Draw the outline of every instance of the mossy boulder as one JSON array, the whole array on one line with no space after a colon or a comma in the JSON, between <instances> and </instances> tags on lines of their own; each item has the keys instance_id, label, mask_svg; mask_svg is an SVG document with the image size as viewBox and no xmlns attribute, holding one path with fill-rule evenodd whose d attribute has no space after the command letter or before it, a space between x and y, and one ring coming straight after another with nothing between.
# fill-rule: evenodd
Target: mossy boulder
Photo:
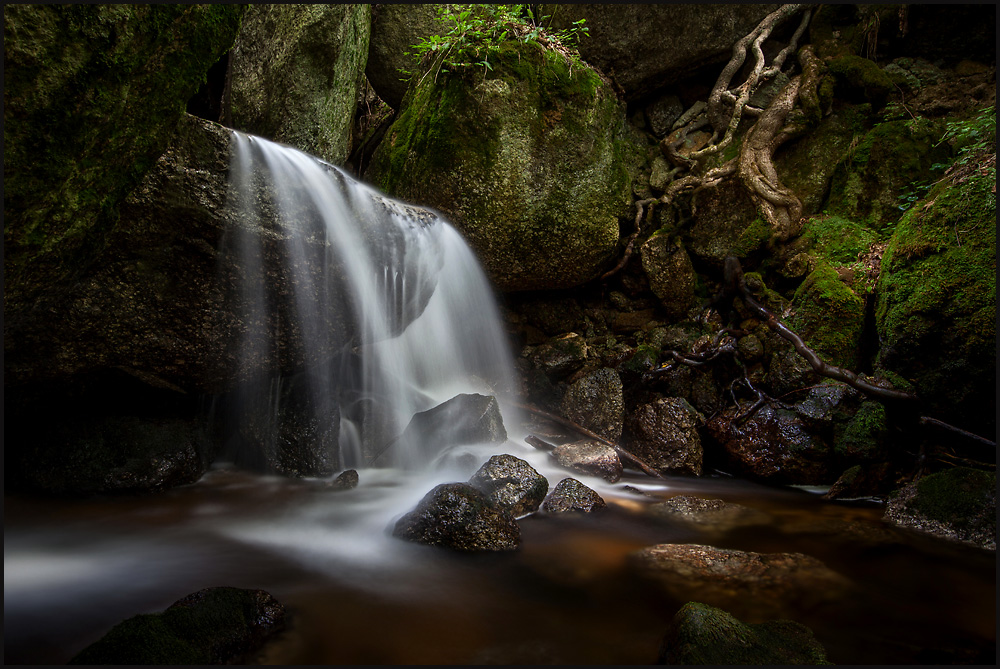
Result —
<instances>
[{"instance_id":1,"label":"mossy boulder","mask_svg":"<svg viewBox=\"0 0 1000 669\"><path fill-rule=\"evenodd\" d=\"M349 154L354 114L368 56L371 21L371 4L250 4L230 55L228 95L223 122L232 127L290 145L335 164L343 164Z\"/></svg>"},{"instance_id":2,"label":"mossy boulder","mask_svg":"<svg viewBox=\"0 0 1000 669\"><path fill-rule=\"evenodd\" d=\"M591 68L535 43L507 42L491 59L490 71L471 63L439 69L435 65L412 83L400 114L376 152L366 178L393 196L440 210L458 227L481 259L490 278L504 291L573 287L596 277L614 256L619 238L619 215L628 215L630 184L624 142L624 112L611 88Z\"/></svg>"},{"instance_id":3,"label":"mossy boulder","mask_svg":"<svg viewBox=\"0 0 1000 669\"><path fill-rule=\"evenodd\" d=\"M877 124L867 133L858 133L833 173L829 196L824 212L851 220L884 234L889 233L904 211L913 202L908 198L919 196L925 184L933 180L935 165L944 163L950 158L951 149L939 141L945 129L942 123L921 118L888 121Z\"/></svg>"},{"instance_id":4,"label":"mossy boulder","mask_svg":"<svg viewBox=\"0 0 1000 669\"><path fill-rule=\"evenodd\" d=\"M558 30L571 28L575 22L584 19L590 36L581 38L580 49L582 57L613 78L621 86L628 100L639 99L663 87L686 79L698 68L726 62L732 54L733 44L752 31L763 18L781 6L776 4L653 4L546 4L539 7L540 15L551 15L551 28Z\"/></svg>"},{"instance_id":5,"label":"mossy boulder","mask_svg":"<svg viewBox=\"0 0 1000 669\"><path fill-rule=\"evenodd\" d=\"M721 268L726 257L732 255L744 260L766 247L773 236L771 226L759 215L757 207L747 190L735 180L729 180L716 187L702 190L695 194L694 201L697 212L694 223L685 239L687 249L694 258Z\"/></svg>"},{"instance_id":6,"label":"mossy boulder","mask_svg":"<svg viewBox=\"0 0 1000 669\"><path fill-rule=\"evenodd\" d=\"M880 368L896 373L911 383L932 414L985 436L995 432L996 325L996 173L985 167L966 170L965 177L951 178L935 187L902 218L884 253L877 287L876 326L882 344L877 362Z\"/></svg>"},{"instance_id":7,"label":"mossy boulder","mask_svg":"<svg viewBox=\"0 0 1000 669\"><path fill-rule=\"evenodd\" d=\"M956 467L925 476L914 482L908 484L893 494L886 509L885 519L894 524L996 551L996 477L994 473L963 467Z\"/></svg>"},{"instance_id":8,"label":"mossy boulder","mask_svg":"<svg viewBox=\"0 0 1000 669\"><path fill-rule=\"evenodd\" d=\"M823 263L806 277L795 292L792 302L794 313L788 320L789 327L800 335L806 343L818 353L823 360L833 365L853 370L858 364L858 353L865 322L864 302L843 282L838 274L830 265Z\"/></svg>"},{"instance_id":9,"label":"mossy boulder","mask_svg":"<svg viewBox=\"0 0 1000 669\"><path fill-rule=\"evenodd\" d=\"M210 66L231 47L244 9L243 5L115 4L24 4L4 6L4 248L5 314L26 304L61 279L76 277L94 259L117 224L117 206L136 187L166 147L189 98L196 93Z\"/></svg>"},{"instance_id":10,"label":"mossy boulder","mask_svg":"<svg viewBox=\"0 0 1000 669\"><path fill-rule=\"evenodd\" d=\"M102 664L151 665L189 664L196 665L221 664L242 664L251 659L269 637L284 627L286 615L284 606L265 591L225 587L216 587L199 591L183 598L161 613L137 615L118 624L103 637L83 650L71 659L69 664L98 665Z\"/></svg>"},{"instance_id":11,"label":"mossy boulder","mask_svg":"<svg viewBox=\"0 0 1000 669\"><path fill-rule=\"evenodd\" d=\"M688 602L675 615L662 642L659 660L660 664L677 665L829 665L824 648L815 638L811 629L800 623L788 620L774 620L756 624L744 623L725 611L697 602Z\"/></svg>"}]
</instances>

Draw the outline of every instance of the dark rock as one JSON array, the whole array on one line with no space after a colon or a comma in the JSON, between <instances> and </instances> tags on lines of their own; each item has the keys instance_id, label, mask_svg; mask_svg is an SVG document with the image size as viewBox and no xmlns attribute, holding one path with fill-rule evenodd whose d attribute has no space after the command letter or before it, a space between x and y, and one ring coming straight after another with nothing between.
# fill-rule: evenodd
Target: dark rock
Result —
<instances>
[{"instance_id":1,"label":"dark rock","mask_svg":"<svg viewBox=\"0 0 1000 669\"><path fill-rule=\"evenodd\" d=\"M637 99L663 86L683 80L700 67L726 62L731 55L733 44L754 29L761 19L780 5L670 4L554 4L541 6L541 13L552 15L552 29L567 29L581 19L585 19L590 36L581 40L580 48L581 56L610 76L624 89L627 100Z\"/></svg>"},{"instance_id":2,"label":"dark rock","mask_svg":"<svg viewBox=\"0 0 1000 669\"><path fill-rule=\"evenodd\" d=\"M571 384L562 399L562 413L567 418L613 442L617 442L622 433L624 412L623 386L617 373L612 369L605 367L590 373Z\"/></svg>"},{"instance_id":3,"label":"dark rock","mask_svg":"<svg viewBox=\"0 0 1000 669\"><path fill-rule=\"evenodd\" d=\"M892 472L891 464L886 462L856 465L846 469L823 496L828 499L846 499L876 496L888 492L892 484L890 476Z\"/></svg>"},{"instance_id":4,"label":"dark rock","mask_svg":"<svg viewBox=\"0 0 1000 669\"><path fill-rule=\"evenodd\" d=\"M250 4L229 58L225 125L289 145L338 165L343 164L349 153L354 113L368 55L371 24L371 4Z\"/></svg>"},{"instance_id":5,"label":"dark rock","mask_svg":"<svg viewBox=\"0 0 1000 669\"><path fill-rule=\"evenodd\" d=\"M954 468L928 475L904 486L890 498L885 515L886 520L896 525L951 540L958 541L992 551L996 551L996 474L963 467Z\"/></svg>"},{"instance_id":6,"label":"dark rock","mask_svg":"<svg viewBox=\"0 0 1000 669\"><path fill-rule=\"evenodd\" d=\"M720 607L751 622L762 622L771 618L782 617L850 596L854 587L849 580L833 571L815 558L799 553L755 553L691 544L662 544L643 549L629 555L629 563L639 574L655 583L672 598L687 602L695 598L713 606Z\"/></svg>"},{"instance_id":7,"label":"dark rock","mask_svg":"<svg viewBox=\"0 0 1000 669\"><path fill-rule=\"evenodd\" d=\"M746 189L736 182L700 191L694 196L698 214L691 231L691 239L686 249L694 258L720 268L727 256L734 255L739 258L746 258L766 245L773 233L769 225L758 215L756 205Z\"/></svg>"},{"instance_id":8,"label":"dark rock","mask_svg":"<svg viewBox=\"0 0 1000 669\"><path fill-rule=\"evenodd\" d=\"M606 503L600 495L576 479L567 478L560 481L544 501L540 509L546 513L562 513L570 511L575 511L587 513L606 508Z\"/></svg>"},{"instance_id":9,"label":"dark rock","mask_svg":"<svg viewBox=\"0 0 1000 669\"><path fill-rule=\"evenodd\" d=\"M671 93L659 97L647 106L645 110L645 116L649 123L650 129L657 138L662 138L669 134L675 121L683 114L685 110L679 98Z\"/></svg>"},{"instance_id":10,"label":"dark rock","mask_svg":"<svg viewBox=\"0 0 1000 669\"><path fill-rule=\"evenodd\" d=\"M392 532L393 536L409 541L469 552L515 550L520 543L520 529L513 515L493 504L485 494L465 483L439 484L423 498L415 508L397 521Z\"/></svg>"},{"instance_id":11,"label":"dark rock","mask_svg":"<svg viewBox=\"0 0 1000 669\"><path fill-rule=\"evenodd\" d=\"M329 483L329 487L338 490L347 490L357 488L359 481L359 476L357 471L353 469L349 469L344 471Z\"/></svg>"},{"instance_id":12,"label":"dark rock","mask_svg":"<svg viewBox=\"0 0 1000 669\"><path fill-rule=\"evenodd\" d=\"M270 636L284 627L286 615L284 606L265 591L223 587L217 587L198 591L176 602L162 613L137 615L118 624L103 637L83 650L70 660L69 664L152 664L157 665L180 664L240 664L249 662Z\"/></svg>"},{"instance_id":13,"label":"dark rock","mask_svg":"<svg viewBox=\"0 0 1000 669\"><path fill-rule=\"evenodd\" d=\"M517 517L536 511L548 492L548 482L528 462L510 455L493 455L470 479L468 483L485 494L492 503L506 510Z\"/></svg>"},{"instance_id":14,"label":"dark rock","mask_svg":"<svg viewBox=\"0 0 1000 669\"><path fill-rule=\"evenodd\" d=\"M659 299L668 318L676 320L682 320L696 301L695 290L697 276L688 254L678 238L663 234L654 234L641 246L641 259L643 268L649 280L650 288Z\"/></svg>"},{"instance_id":15,"label":"dark rock","mask_svg":"<svg viewBox=\"0 0 1000 669\"><path fill-rule=\"evenodd\" d=\"M744 623L725 611L697 602L688 602L675 615L664 637L658 663L672 665L713 665L720 666L743 665L828 665L825 650L807 626L788 620L773 620L756 624Z\"/></svg>"},{"instance_id":16,"label":"dark rock","mask_svg":"<svg viewBox=\"0 0 1000 669\"><path fill-rule=\"evenodd\" d=\"M438 453L442 446L476 443L503 443L508 439L496 397L476 394L460 394L437 406L414 415L403 432L396 440L428 456Z\"/></svg>"},{"instance_id":17,"label":"dark rock","mask_svg":"<svg viewBox=\"0 0 1000 669\"><path fill-rule=\"evenodd\" d=\"M702 531L726 532L734 528L755 525L767 525L773 522L772 518L766 513L734 503L728 503L718 499L706 499L683 495L679 495L662 502L652 504L646 508L646 513L652 516L695 527Z\"/></svg>"},{"instance_id":18,"label":"dark rock","mask_svg":"<svg viewBox=\"0 0 1000 669\"><path fill-rule=\"evenodd\" d=\"M597 475L610 482L614 482L620 479L623 469L622 464L617 453L614 448L602 442L590 439L586 439L556 446L552 453L556 460L561 466L569 468L585 474Z\"/></svg>"},{"instance_id":19,"label":"dark rock","mask_svg":"<svg viewBox=\"0 0 1000 669\"><path fill-rule=\"evenodd\" d=\"M554 380L565 377L581 368L586 360L587 356L587 343L581 335L571 332L552 339L538 346L531 352L530 359L533 365Z\"/></svg>"},{"instance_id":20,"label":"dark rock","mask_svg":"<svg viewBox=\"0 0 1000 669\"><path fill-rule=\"evenodd\" d=\"M729 408L708 421L707 428L713 439L723 447L729 465L739 474L774 484L822 484L832 482L838 473L831 471L831 449L821 438L809 432L800 417L790 411L765 405L739 426L734 420L739 412L736 408Z\"/></svg>"},{"instance_id":21,"label":"dark rock","mask_svg":"<svg viewBox=\"0 0 1000 669\"><path fill-rule=\"evenodd\" d=\"M367 62L365 72L370 83L381 99L394 109L399 110L408 86L408 76L399 70L414 71L418 69L417 56L408 55L422 39L441 34L447 30L447 24L437 21L438 5L410 3L379 4L373 14Z\"/></svg>"},{"instance_id":22,"label":"dark rock","mask_svg":"<svg viewBox=\"0 0 1000 669\"><path fill-rule=\"evenodd\" d=\"M659 471L664 473L680 471L698 475L702 474L703 452L698 426L704 424L705 419L685 399L672 397L641 405L628 415L628 433L627 446L631 452Z\"/></svg>"}]
</instances>

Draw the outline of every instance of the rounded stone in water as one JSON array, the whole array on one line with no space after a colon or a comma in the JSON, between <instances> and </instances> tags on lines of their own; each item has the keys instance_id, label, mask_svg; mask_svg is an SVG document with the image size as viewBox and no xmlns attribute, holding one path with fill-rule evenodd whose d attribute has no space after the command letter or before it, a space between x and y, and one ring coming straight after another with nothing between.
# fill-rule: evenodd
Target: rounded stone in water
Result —
<instances>
[{"instance_id":1,"label":"rounded stone in water","mask_svg":"<svg viewBox=\"0 0 1000 669\"><path fill-rule=\"evenodd\" d=\"M469 484L486 495L491 502L507 510L515 516L522 516L537 510L548 492L548 481L527 462L512 455L493 455L469 480Z\"/></svg>"}]
</instances>

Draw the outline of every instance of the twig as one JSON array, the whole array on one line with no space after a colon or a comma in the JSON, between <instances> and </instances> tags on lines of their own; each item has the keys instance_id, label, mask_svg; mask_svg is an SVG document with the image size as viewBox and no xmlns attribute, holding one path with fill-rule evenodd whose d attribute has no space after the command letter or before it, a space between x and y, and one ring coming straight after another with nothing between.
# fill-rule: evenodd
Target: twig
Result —
<instances>
[{"instance_id":1,"label":"twig","mask_svg":"<svg viewBox=\"0 0 1000 669\"><path fill-rule=\"evenodd\" d=\"M996 448L996 443L985 438L961 429L928 416L921 416L918 422L922 425L930 425L959 434L967 438L993 448Z\"/></svg>"},{"instance_id":2,"label":"twig","mask_svg":"<svg viewBox=\"0 0 1000 669\"><path fill-rule=\"evenodd\" d=\"M647 475L659 478L664 478L661 474L641 459L616 444L578 424L561 416L547 412L531 405L515 404L517 407L546 418L574 430L583 435L612 447L619 455L624 457L636 464Z\"/></svg>"}]
</instances>

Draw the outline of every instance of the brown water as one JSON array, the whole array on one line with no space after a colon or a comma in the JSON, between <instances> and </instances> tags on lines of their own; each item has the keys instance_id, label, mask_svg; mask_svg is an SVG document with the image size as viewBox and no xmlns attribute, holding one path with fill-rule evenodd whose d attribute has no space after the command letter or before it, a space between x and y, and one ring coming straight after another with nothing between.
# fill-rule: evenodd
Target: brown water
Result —
<instances>
[{"instance_id":1,"label":"brown water","mask_svg":"<svg viewBox=\"0 0 1000 669\"><path fill-rule=\"evenodd\" d=\"M493 663L654 664L660 641L673 614L682 605L628 567L628 553L658 543L698 543L759 552L801 552L817 558L858 586L851 596L830 606L791 606L788 616L811 627L835 664L945 663L960 660L989 663L995 656L996 603L995 554L887 528L876 504L829 503L806 491L771 489L734 479L670 479L660 486L638 474L601 489L610 506L602 514L524 518L521 549L505 555L465 555L391 539L385 529L433 485L392 471L361 471L361 485L353 491L330 492L320 481L284 480L219 468L195 484L149 498L55 501L5 495L5 664L62 663L123 619L138 613L159 611L193 590L220 585L266 589L287 606L291 625L265 648L259 662L266 664L482 664ZM768 513L772 522L722 533L701 532L644 514L646 504L680 493L740 503ZM645 487L647 497L622 488L627 484ZM561 474L544 472L553 486Z\"/></svg>"}]
</instances>

